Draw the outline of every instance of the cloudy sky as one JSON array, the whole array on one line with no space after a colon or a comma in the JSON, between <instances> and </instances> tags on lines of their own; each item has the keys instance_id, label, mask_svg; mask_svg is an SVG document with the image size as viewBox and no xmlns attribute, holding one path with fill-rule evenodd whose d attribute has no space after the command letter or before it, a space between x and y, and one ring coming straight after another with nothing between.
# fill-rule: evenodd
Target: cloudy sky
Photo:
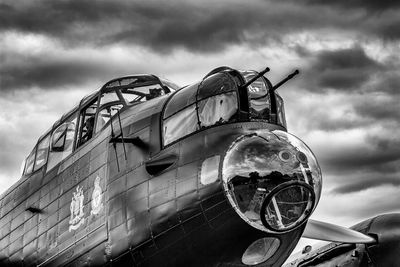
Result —
<instances>
[{"instance_id":1,"label":"cloudy sky","mask_svg":"<svg viewBox=\"0 0 400 267\"><path fill-rule=\"evenodd\" d=\"M0 191L3 191L18 179L21 161L30 151L40 135L46 131L59 116L70 109L81 98L113 77L137 73L151 73L165 77L182 85L196 81L215 67L226 65L234 68L262 70L268 65L272 70L267 76L274 83L298 67L300 75L279 90L285 101L289 130L307 143L315 153L322 168L324 181L323 195L313 218L349 226L367 217L387 212L400 211L400 91L398 87L400 80L400 1L349 0L343 1L290 0L280 1L226 1L128 1L120 0L108 1L0 0Z\"/></svg>"}]
</instances>

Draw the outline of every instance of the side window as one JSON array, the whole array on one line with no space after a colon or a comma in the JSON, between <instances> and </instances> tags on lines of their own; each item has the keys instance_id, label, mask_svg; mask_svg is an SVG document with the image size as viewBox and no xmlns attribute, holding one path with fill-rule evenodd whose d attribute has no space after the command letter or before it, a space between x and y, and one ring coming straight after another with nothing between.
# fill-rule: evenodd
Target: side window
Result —
<instances>
[{"instance_id":1,"label":"side window","mask_svg":"<svg viewBox=\"0 0 400 267\"><path fill-rule=\"evenodd\" d=\"M96 126L96 131L100 131L107 122L124 106L121 104L115 104L117 105L113 105L102 108L99 112L99 113Z\"/></svg>"},{"instance_id":2,"label":"side window","mask_svg":"<svg viewBox=\"0 0 400 267\"><path fill-rule=\"evenodd\" d=\"M165 94L164 88L159 84L152 84L154 85L139 86L131 88L122 89L121 91L122 95L128 103L138 102L138 101L142 102L161 96Z\"/></svg>"},{"instance_id":3,"label":"side window","mask_svg":"<svg viewBox=\"0 0 400 267\"><path fill-rule=\"evenodd\" d=\"M35 159L36 147L31 151L31 152L27 158L26 161L24 174L26 174L24 175L32 173Z\"/></svg>"},{"instance_id":4,"label":"side window","mask_svg":"<svg viewBox=\"0 0 400 267\"><path fill-rule=\"evenodd\" d=\"M166 119L163 124L164 128L163 135L164 133L164 145L167 145L172 142L199 129L196 111L196 106L194 104L180 111Z\"/></svg>"},{"instance_id":5,"label":"side window","mask_svg":"<svg viewBox=\"0 0 400 267\"><path fill-rule=\"evenodd\" d=\"M92 103L82 110L80 116L79 133L77 141L77 147L81 146L91 139L94 133L95 119L95 117L97 109L97 97Z\"/></svg>"},{"instance_id":6,"label":"side window","mask_svg":"<svg viewBox=\"0 0 400 267\"><path fill-rule=\"evenodd\" d=\"M236 92L229 92L229 93L213 96L200 101L199 104L199 116L201 127L206 127L211 126L215 124L219 124L228 122L234 118L237 113L238 109L238 104L237 99Z\"/></svg>"},{"instance_id":7,"label":"side window","mask_svg":"<svg viewBox=\"0 0 400 267\"><path fill-rule=\"evenodd\" d=\"M267 85L263 78L259 78L248 86L247 89L249 101L249 107L250 119L255 120L270 120L270 116L271 104L269 92ZM254 77L257 73L253 71L246 71L241 73L247 82Z\"/></svg>"},{"instance_id":8,"label":"side window","mask_svg":"<svg viewBox=\"0 0 400 267\"><path fill-rule=\"evenodd\" d=\"M287 128L285 116L284 106L284 102L282 98L282 97L277 94L275 94L276 98L277 112L277 123L282 126L286 128Z\"/></svg>"},{"instance_id":9,"label":"side window","mask_svg":"<svg viewBox=\"0 0 400 267\"><path fill-rule=\"evenodd\" d=\"M113 92L104 93L101 95L100 102L100 106L101 106L110 102L116 101L120 101L120 100L118 96L115 92L116 91L111 91Z\"/></svg>"},{"instance_id":10,"label":"side window","mask_svg":"<svg viewBox=\"0 0 400 267\"><path fill-rule=\"evenodd\" d=\"M65 158L72 153L74 141L76 125L76 115L66 122L62 124L58 127L56 129L53 133L51 137L50 146L50 150L47 169L49 170L52 168Z\"/></svg>"},{"instance_id":11,"label":"side window","mask_svg":"<svg viewBox=\"0 0 400 267\"><path fill-rule=\"evenodd\" d=\"M175 93L167 103L163 115L163 146L167 145L175 141L200 129L234 121L238 118L239 105L238 102L237 87L235 82L227 73L217 73L205 78L202 82L183 88Z\"/></svg>"},{"instance_id":12,"label":"side window","mask_svg":"<svg viewBox=\"0 0 400 267\"><path fill-rule=\"evenodd\" d=\"M35 164L34 166L34 170L38 170L39 169L46 164L49 150L49 147L50 135L47 135L46 137L41 140L37 147L37 148Z\"/></svg>"}]
</instances>

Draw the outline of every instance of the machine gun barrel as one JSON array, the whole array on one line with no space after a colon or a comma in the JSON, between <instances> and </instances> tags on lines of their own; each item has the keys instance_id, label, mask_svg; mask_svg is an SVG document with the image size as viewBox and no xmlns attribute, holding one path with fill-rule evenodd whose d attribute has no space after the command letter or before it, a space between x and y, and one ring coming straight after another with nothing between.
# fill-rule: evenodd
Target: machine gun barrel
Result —
<instances>
[{"instance_id":1,"label":"machine gun barrel","mask_svg":"<svg viewBox=\"0 0 400 267\"><path fill-rule=\"evenodd\" d=\"M244 88L248 86L258 79L259 78L261 77L270 70L267 66L263 71L260 72L255 76L247 82L240 86L242 88Z\"/></svg>"},{"instance_id":2,"label":"machine gun barrel","mask_svg":"<svg viewBox=\"0 0 400 267\"><path fill-rule=\"evenodd\" d=\"M289 80L293 78L295 75L299 74L299 70L296 69L293 73L290 74L285 78L279 82L275 85L273 86L272 90L274 91Z\"/></svg>"}]
</instances>

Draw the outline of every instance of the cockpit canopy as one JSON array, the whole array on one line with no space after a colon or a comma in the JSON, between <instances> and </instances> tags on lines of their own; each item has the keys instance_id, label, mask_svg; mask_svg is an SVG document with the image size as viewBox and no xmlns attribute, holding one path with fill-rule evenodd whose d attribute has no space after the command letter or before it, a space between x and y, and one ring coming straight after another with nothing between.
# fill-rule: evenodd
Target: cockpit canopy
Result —
<instances>
[{"instance_id":1,"label":"cockpit canopy","mask_svg":"<svg viewBox=\"0 0 400 267\"><path fill-rule=\"evenodd\" d=\"M209 74L201 81L181 89L174 94L167 103L163 115L163 142L164 146L172 143L183 137L202 129L216 125L239 121L264 121L286 127L282 98L272 90L272 85L266 78L261 77L245 88L241 86L258 74L256 71L238 71L225 67L216 69Z\"/></svg>"},{"instance_id":2,"label":"cockpit canopy","mask_svg":"<svg viewBox=\"0 0 400 267\"><path fill-rule=\"evenodd\" d=\"M79 147L85 144L96 133L102 130L109 121L117 112L125 107L138 104L166 94L179 89L179 86L165 79L152 75L135 75L114 79L106 83L102 88L83 98L78 105L64 115L54 124L52 128L43 135L22 165L21 170L23 175L28 175L42 168L47 162L47 170L51 169L68 156Z\"/></svg>"}]
</instances>

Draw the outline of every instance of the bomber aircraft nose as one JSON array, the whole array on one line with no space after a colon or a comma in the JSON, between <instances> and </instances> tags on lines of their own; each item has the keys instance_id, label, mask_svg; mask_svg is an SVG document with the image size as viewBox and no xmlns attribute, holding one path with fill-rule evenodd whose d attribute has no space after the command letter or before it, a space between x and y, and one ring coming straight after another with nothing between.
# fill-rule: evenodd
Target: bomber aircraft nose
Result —
<instances>
[{"instance_id":1,"label":"bomber aircraft nose","mask_svg":"<svg viewBox=\"0 0 400 267\"><path fill-rule=\"evenodd\" d=\"M253 227L266 232L279 233L291 231L306 221L316 206L320 196L322 179L320 168L315 157L310 149L297 137L279 130L271 131L263 130L253 134L241 136L232 143L225 156L223 162L222 176L225 192L230 202L240 217Z\"/></svg>"}]
</instances>

